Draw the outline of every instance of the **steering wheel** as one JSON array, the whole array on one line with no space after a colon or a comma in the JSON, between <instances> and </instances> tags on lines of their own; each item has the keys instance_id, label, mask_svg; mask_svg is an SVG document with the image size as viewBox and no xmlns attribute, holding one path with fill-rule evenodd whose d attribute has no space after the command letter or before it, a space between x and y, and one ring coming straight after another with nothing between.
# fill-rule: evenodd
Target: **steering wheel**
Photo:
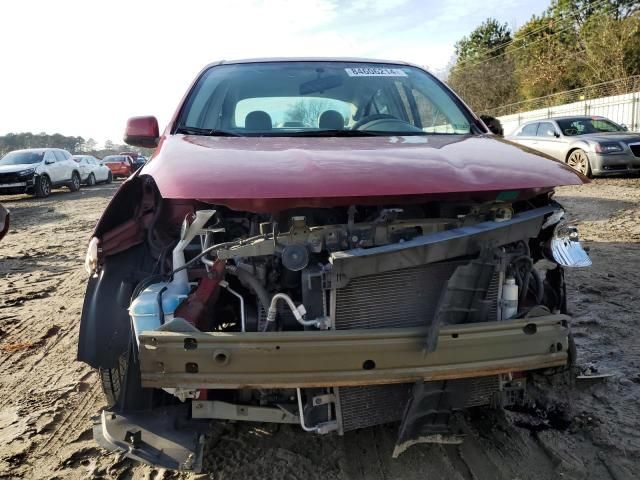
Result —
<instances>
[{"instance_id":1,"label":"steering wheel","mask_svg":"<svg viewBox=\"0 0 640 480\"><path fill-rule=\"evenodd\" d=\"M392 115L388 114L383 114L379 113L377 114L372 114L364 117L359 120L352 126L352 130L356 130L366 124L376 120L387 119L401 120L396 117Z\"/></svg>"}]
</instances>

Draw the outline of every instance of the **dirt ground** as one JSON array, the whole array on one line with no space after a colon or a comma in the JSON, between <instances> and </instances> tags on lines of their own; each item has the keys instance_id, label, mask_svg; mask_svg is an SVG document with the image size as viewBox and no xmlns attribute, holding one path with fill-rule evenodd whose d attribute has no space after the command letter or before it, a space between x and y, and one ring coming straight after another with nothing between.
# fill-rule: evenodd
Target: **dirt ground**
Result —
<instances>
[{"instance_id":1,"label":"dirt ground","mask_svg":"<svg viewBox=\"0 0 640 480\"><path fill-rule=\"evenodd\" d=\"M580 367L593 372L613 374L606 381L579 380L572 386L563 386L555 393L525 411L500 412L481 410L467 414L465 442L460 446L423 445L411 448L397 460L390 459L396 436L397 425L362 430L343 437L306 435L298 427L245 424L214 425L207 440L204 475L179 474L143 466L98 448L92 439L91 420L104 406L96 375L89 367L75 361L79 320L86 277L82 265L90 231L118 185L99 186L73 193L61 190L44 200L19 195L0 199L11 210L12 228L0 246L0 478L51 479L127 479L176 478L321 480L462 479L640 479L640 342L638 333L640 304L640 178L597 180L590 185L559 189L557 197L579 223L594 264L591 269L570 270L567 275ZM540 379L537 387L548 391L552 380Z\"/></svg>"}]
</instances>

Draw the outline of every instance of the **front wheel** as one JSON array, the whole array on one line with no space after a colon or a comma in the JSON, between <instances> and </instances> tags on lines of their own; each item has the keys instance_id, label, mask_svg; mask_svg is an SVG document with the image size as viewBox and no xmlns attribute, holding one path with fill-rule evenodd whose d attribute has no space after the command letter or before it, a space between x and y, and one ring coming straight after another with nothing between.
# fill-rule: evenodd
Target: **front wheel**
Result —
<instances>
[{"instance_id":1,"label":"front wheel","mask_svg":"<svg viewBox=\"0 0 640 480\"><path fill-rule=\"evenodd\" d=\"M580 149L575 149L569 156L567 160L567 164L572 168L576 170L589 178L591 175L591 168L589 160L586 152Z\"/></svg>"},{"instance_id":2,"label":"front wheel","mask_svg":"<svg viewBox=\"0 0 640 480\"><path fill-rule=\"evenodd\" d=\"M94 175L95 174L91 173L88 178L87 181L87 185L90 186L90 187L95 185L96 184L96 180Z\"/></svg>"},{"instance_id":3,"label":"front wheel","mask_svg":"<svg viewBox=\"0 0 640 480\"><path fill-rule=\"evenodd\" d=\"M68 187L71 192L75 192L79 190L80 188L80 184L81 182L79 174L75 171L72 175L72 177Z\"/></svg>"},{"instance_id":4,"label":"front wheel","mask_svg":"<svg viewBox=\"0 0 640 480\"><path fill-rule=\"evenodd\" d=\"M35 193L37 197L41 198L45 198L49 196L51 192L51 182L49 178L45 175L40 175L37 179L35 186Z\"/></svg>"},{"instance_id":5,"label":"front wheel","mask_svg":"<svg viewBox=\"0 0 640 480\"><path fill-rule=\"evenodd\" d=\"M98 369L102 389L109 408L115 406L120 400L125 381L125 377L128 366L128 354L122 354L119 359L117 367L110 369Z\"/></svg>"}]
</instances>

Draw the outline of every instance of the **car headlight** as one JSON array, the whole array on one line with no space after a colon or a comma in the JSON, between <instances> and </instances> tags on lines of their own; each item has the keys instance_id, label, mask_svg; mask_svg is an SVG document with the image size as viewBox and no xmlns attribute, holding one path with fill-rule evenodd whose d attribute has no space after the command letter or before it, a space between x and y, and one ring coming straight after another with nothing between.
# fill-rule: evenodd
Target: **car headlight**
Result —
<instances>
[{"instance_id":1,"label":"car headlight","mask_svg":"<svg viewBox=\"0 0 640 480\"><path fill-rule=\"evenodd\" d=\"M92 237L89 243L86 255L85 262L85 269L90 276L96 276L97 272L98 262L98 255L99 239L96 237Z\"/></svg>"},{"instance_id":2,"label":"car headlight","mask_svg":"<svg viewBox=\"0 0 640 480\"><path fill-rule=\"evenodd\" d=\"M35 172L35 168L29 168L31 169L26 169L18 172L17 175L21 177L32 175Z\"/></svg>"},{"instance_id":3,"label":"car headlight","mask_svg":"<svg viewBox=\"0 0 640 480\"><path fill-rule=\"evenodd\" d=\"M595 145L595 151L598 153L609 153L622 152L623 148L620 144L613 142L607 143L599 143Z\"/></svg>"},{"instance_id":4,"label":"car headlight","mask_svg":"<svg viewBox=\"0 0 640 480\"><path fill-rule=\"evenodd\" d=\"M564 220L560 220L555 227L553 233L549 246L553 259L560 265L567 267L584 267L591 266L592 262L588 255L580 243L577 227L568 225Z\"/></svg>"}]
</instances>

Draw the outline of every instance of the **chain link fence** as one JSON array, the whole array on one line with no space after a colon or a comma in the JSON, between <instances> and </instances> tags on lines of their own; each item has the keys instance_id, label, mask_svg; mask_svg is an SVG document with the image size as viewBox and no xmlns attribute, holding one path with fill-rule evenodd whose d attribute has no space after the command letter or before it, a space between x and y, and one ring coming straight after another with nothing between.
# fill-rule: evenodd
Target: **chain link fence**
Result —
<instances>
[{"instance_id":1,"label":"chain link fence","mask_svg":"<svg viewBox=\"0 0 640 480\"><path fill-rule=\"evenodd\" d=\"M640 75L620 80L612 81L568 91L561 92L543 97L514 103L493 108L481 113L496 117L500 120L506 134L510 134L521 124L526 121L560 116L583 115L594 115L606 117L617 123L625 125L632 131L640 131Z\"/></svg>"}]
</instances>

